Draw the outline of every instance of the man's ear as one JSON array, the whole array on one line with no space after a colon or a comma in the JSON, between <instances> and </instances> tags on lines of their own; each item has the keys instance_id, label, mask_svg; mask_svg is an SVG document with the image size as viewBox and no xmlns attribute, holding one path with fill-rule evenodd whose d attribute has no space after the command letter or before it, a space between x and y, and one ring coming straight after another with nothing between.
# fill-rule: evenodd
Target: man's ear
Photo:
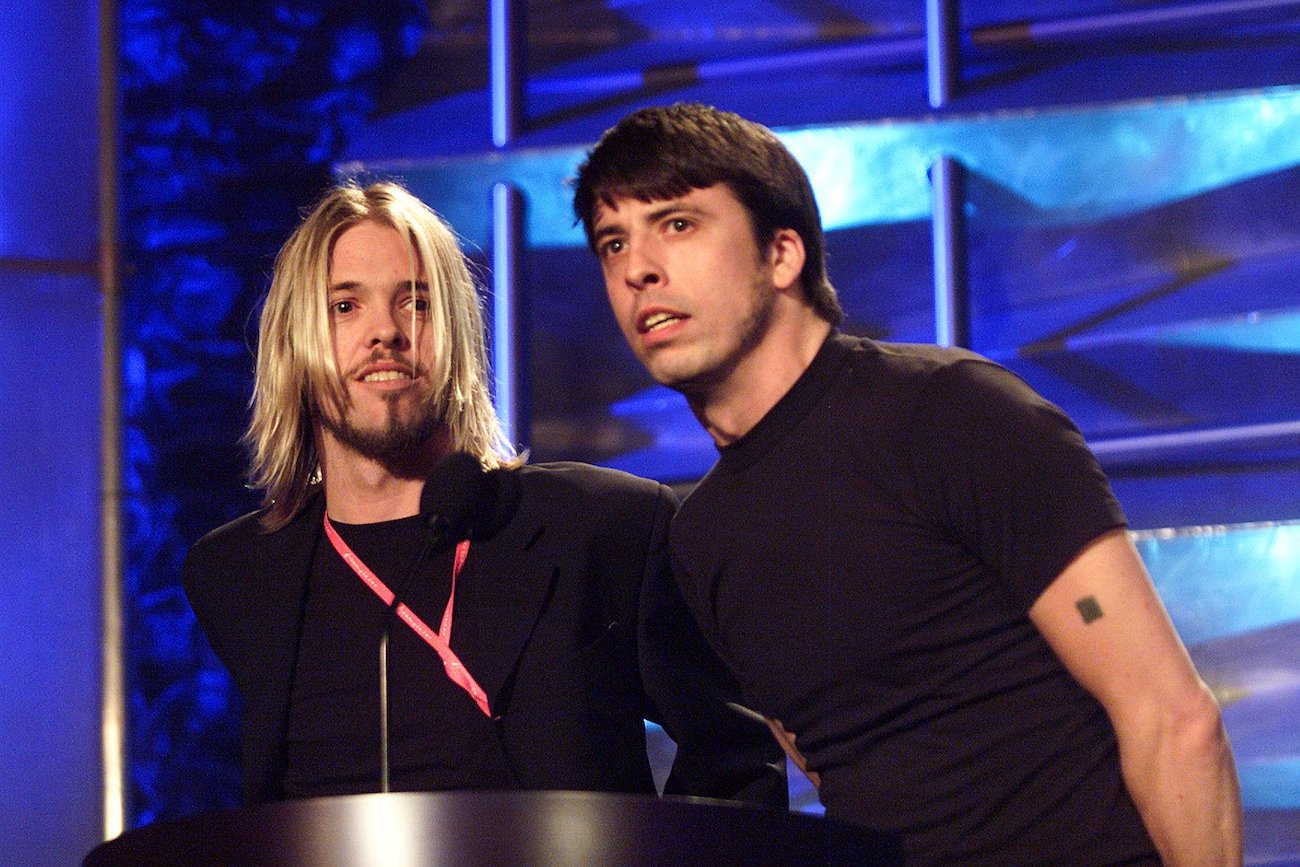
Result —
<instances>
[{"instance_id":1,"label":"man's ear","mask_svg":"<svg viewBox=\"0 0 1300 867\"><path fill-rule=\"evenodd\" d=\"M768 249L768 263L772 271L773 285L779 290L787 290L798 283L806 258L806 251L801 237L798 232L790 228L778 228L774 234Z\"/></svg>"}]
</instances>

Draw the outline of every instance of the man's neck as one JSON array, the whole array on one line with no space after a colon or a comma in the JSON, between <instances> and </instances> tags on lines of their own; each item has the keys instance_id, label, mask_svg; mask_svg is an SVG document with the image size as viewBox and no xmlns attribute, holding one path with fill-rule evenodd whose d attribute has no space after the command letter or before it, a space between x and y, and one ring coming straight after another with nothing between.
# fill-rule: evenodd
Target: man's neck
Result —
<instances>
[{"instance_id":1,"label":"man's neck","mask_svg":"<svg viewBox=\"0 0 1300 867\"><path fill-rule=\"evenodd\" d=\"M764 339L765 345L761 351L752 352L743 359L724 381L701 393L686 395L694 414L719 447L729 445L747 434L785 395L808 368L831 330L831 324L807 311L812 318L801 318L794 327L770 332Z\"/></svg>"},{"instance_id":2,"label":"man's neck","mask_svg":"<svg viewBox=\"0 0 1300 867\"><path fill-rule=\"evenodd\" d=\"M364 457L333 443L321 450L323 484L327 511L331 519L350 524L373 523L418 515L421 495L426 477L442 454L431 454L426 467L423 461L403 467L400 471L384 463Z\"/></svg>"}]
</instances>

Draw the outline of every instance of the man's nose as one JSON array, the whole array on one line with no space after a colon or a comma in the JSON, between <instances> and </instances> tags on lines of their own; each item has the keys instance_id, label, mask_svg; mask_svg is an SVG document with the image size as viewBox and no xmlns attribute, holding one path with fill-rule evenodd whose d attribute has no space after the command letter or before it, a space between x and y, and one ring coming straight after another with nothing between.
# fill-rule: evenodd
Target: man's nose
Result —
<instances>
[{"instance_id":1,"label":"man's nose","mask_svg":"<svg viewBox=\"0 0 1300 867\"><path fill-rule=\"evenodd\" d=\"M644 289L663 282L665 275L660 258L651 244L629 244L627 252L625 278L628 285L635 289Z\"/></svg>"},{"instance_id":2,"label":"man's nose","mask_svg":"<svg viewBox=\"0 0 1300 867\"><path fill-rule=\"evenodd\" d=\"M368 343L372 346L400 346L406 341L405 325L396 311L381 307L373 311L369 323Z\"/></svg>"}]
</instances>

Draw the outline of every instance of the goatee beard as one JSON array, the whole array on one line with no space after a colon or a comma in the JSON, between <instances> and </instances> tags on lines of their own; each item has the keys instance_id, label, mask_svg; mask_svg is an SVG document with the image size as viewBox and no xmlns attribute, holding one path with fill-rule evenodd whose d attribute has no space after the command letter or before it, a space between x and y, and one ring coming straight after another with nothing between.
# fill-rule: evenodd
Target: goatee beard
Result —
<instances>
[{"instance_id":1,"label":"goatee beard","mask_svg":"<svg viewBox=\"0 0 1300 867\"><path fill-rule=\"evenodd\" d=\"M348 418L336 419L326 412L320 414L321 425L341 443L363 457L386 464L401 464L419 456L428 446L441 427L439 414L431 404L423 403L415 408L413 416L403 419L399 413L397 399L387 401L388 409L386 423L380 428L362 429L351 422Z\"/></svg>"}]
</instances>

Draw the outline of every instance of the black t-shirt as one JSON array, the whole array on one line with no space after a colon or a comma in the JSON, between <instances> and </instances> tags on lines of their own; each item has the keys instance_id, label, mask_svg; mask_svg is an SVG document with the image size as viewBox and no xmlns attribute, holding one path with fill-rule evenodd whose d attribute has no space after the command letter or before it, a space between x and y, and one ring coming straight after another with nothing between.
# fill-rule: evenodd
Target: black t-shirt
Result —
<instances>
[{"instance_id":1,"label":"black t-shirt","mask_svg":"<svg viewBox=\"0 0 1300 867\"><path fill-rule=\"evenodd\" d=\"M379 647L387 606L346 564L323 534L313 558L290 704L285 791L288 798L373 792L380 788ZM448 678L439 655L400 620L391 626L388 656L390 788L398 792L484 788L513 788L493 725L467 693ZM390 590L397 591L430 532L417 516L405 519L363 525L333 524L345 542ZM432 629L438 630L451 585L452 552L444 550L420 564L403 599ZM453 618L452 649L456 646Z\"/></svg>"},{"instance_id":2,"label":"black t-shirt","mask_svg":"<svg viewBox=\"0 0 1300 867\"><path fill-rule=\"evenodd\" d=\"M1103 709L1067 672L1026 616L1036 598L1090 540L1125 523L1106 481L1072 422L1008 371L971 353L934 347L890 345L833 334L793 389L741 440L721 450L720 461L684 503L672 527L671 546L676 572L705 632L737 674L750 706L783 722L822 781L820 794L830 816L901 835L910 863L1063 863L1098 865L1155 855L1119 775L1117 743Z\"/></svg>"}]
</instances>

